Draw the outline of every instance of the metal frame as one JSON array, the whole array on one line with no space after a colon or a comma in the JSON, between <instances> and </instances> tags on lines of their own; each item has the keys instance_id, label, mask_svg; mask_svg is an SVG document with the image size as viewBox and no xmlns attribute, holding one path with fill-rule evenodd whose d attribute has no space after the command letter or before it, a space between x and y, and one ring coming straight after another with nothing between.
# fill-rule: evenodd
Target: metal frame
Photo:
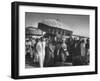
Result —
<instances>
[{"instance_id":1,"label":"metal frame","mask_svg":"<svg viewBox=\"0 0 100 81\"><path fill-rule=\"evenodd\" d=\"M52 77L65 76L80 75L96 74L97 74L97 59L98 61L97 56L97 45L98 45L97 41L98 43L97 39L98 35L97 34L97 23L98 25L97 20L97 12L98 14L97 9L97 7L95 6L88 6L72 5L67 5L55 4L43 3L39 3L23 2L12 2L12 8L11 6L12 12L12 14L11 12L12 16L11 18L12 22L11 21L12 25L12 29L11 36L12 34L11 43L12 47L11 62L11 77L14 79L18 79L33 78L37 78L48 77ZM80 9L95 10L95 71L89 72L85 72L69 73L65 73L53 74L37 75L20 76L19 75L19 6L22 6L20 5L29 6L39 6L43 7L42 6L46 7L50 7L65 8L71 8L76 9L74 8Z\"/></svg>"}]
</instances>

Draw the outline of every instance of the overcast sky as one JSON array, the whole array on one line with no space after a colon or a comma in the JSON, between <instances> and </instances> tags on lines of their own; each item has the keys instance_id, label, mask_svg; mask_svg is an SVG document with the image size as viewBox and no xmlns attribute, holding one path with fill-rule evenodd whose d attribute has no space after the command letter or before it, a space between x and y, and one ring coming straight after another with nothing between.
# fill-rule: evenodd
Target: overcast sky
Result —
<instances>
[{"instance_id":1,"label":"overcast sky","mask_svg":"<svg viewBox=\"0 0 100 81\"><path fill-rule=\"evenodd\" d=\"M26 12L25 17L25 27L31 26L36 27L38 26L38 22L39 22L45 19L57 19L58 18L60 22L61 20L61 23L65 24L65 25L70 27L73 31L73 34L78 35L89 37L89 16L87 15L78 15L64 14L57 14L43 13L38 13Z\"/></svg>"}]
</instances>

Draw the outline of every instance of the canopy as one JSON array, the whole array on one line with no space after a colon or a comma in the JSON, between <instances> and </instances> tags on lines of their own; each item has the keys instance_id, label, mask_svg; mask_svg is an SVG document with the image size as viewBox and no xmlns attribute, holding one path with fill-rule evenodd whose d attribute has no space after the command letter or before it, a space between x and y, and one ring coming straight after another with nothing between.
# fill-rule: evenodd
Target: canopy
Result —
<instances>
[{"instance_id":1,"label":"canopy","mask_svg":"<svg viewBox=\"0 0 100 81\"><path fill-rule=\"evenodd\" d=\"M68 25L66 25L63 23L56 19L45 19L41 21L42 22L39 22L47 25L53 27L61 28L61 29L73 31L72 30Z\"/></svg>"},{"instance_id":2,"label":"canopy","mask_svg":"<svg viewBox=\"0 0 100 81\"><path fill-rule=\"evenodd\" d=\"M42 20L38 25L38 28L41 29L41 30L46 32L47 33L55 34L56 35L60 34L61 35L71 36L73 32L72 31L70 27L65 25L59 21L54 19L46 19Z\"/></svg>"}]
</instances>

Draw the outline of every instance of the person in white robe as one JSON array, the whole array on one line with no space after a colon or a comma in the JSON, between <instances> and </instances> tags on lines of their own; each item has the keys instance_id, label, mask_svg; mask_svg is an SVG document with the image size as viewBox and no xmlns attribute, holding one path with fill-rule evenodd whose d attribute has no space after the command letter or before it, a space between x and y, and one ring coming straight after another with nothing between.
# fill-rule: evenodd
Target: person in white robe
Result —
<instances>
[{"instance_id":1,"label":"person in white robe","mask_svg":"<svg viewBox=\"0 0 100 81\"><path fill-rule=\"evenodd\" d=\"M38 42L36 46L38 57L39 55L39 63L41 68L43 68L44 61L45 53L45 41L42 37Z\"/></svg>"},{"instance_id":2,"label":"person in white robe","mask_svg":"<svg viewBox=\"0 0 100 81\"><path fill-rule=\"evenodd\" d=\"M83 56L85 56L85 41L83 39L81 42L81 56L85 57Z\"/></svg>"},{"instance_id":3,"label":"person in white robe","mask_svg":"<svg viewBox=\"0 0 100 81\"><path fill-rule=\"evenodd\" d=\"M45 53L46 42L45 39L43 39L42 44L42 55L43 65L44 65Z\"/></svg>"}]
</instances>

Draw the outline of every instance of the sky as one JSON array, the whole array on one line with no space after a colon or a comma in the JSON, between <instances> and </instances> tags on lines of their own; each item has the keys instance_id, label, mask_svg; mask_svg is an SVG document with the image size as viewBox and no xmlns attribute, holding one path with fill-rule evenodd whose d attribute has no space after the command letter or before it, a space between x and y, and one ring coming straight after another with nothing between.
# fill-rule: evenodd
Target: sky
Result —
<instances>
[{"instance_id":1,"label":"sky","mask_svg":"<svg viewBox=\"0 0 100 81\"><path fill-rule=\"evenodd\" d=\"M45 19L59 19L59 21L67 26L69 26L72 30L74 35L79 35L87 37L89 37L89 15L79 15L65 14L59 14L45 13L40 13L26 12L25 15L25 27L33 26L34 27L38 27L38 23Z\"/></svg>"}]
</instances>

